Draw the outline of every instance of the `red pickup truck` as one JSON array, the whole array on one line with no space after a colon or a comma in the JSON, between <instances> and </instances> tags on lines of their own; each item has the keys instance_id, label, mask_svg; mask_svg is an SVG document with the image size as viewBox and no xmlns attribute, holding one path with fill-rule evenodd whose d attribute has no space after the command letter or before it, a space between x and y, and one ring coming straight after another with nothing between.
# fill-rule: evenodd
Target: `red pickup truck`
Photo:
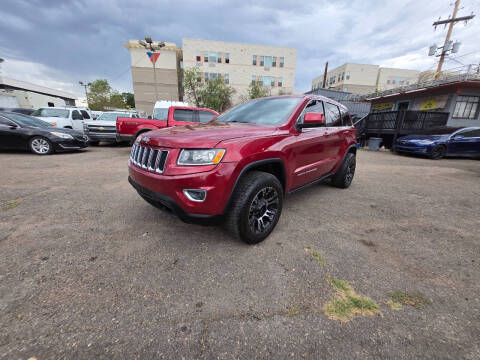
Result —
<instances>
[{"instance_id":1,"label":"red pickup truck","mask_svg":"<svg viewBox=\"0 0 480 360\"><path fill-rule=\"evenodd\" d=\"M117 142L127 141L132 142L142 133L153 130L169 127L208 122L214 117L219 114L212 109L190 107L176 106L171 106L163 112L161 111L158 112L160 118L154 118L150 119L142 118L134 118L118 117L116 122Z\"/></svg>"},{"instance_id":2,"label":"red pickup truck","mask_svg":"<svg viewBox=\"0 0 480 360\"><path fill-rule=\"evenodd\" d=\"M308 185L328 179L334 187L349 188L354 176L356 163L356 132L347 108L329 98L313 95L290 95L257 99L243 103L220 115L207 124L201 124L157 130L139 136L132 148L128 167L130 183L147 202L161 209L168 209L185 221L205 223L222 220L233 234L249 244L258 243L267 237L275 227L281 215L284 195L298 190Z\"/></svg>"}]
</instances>

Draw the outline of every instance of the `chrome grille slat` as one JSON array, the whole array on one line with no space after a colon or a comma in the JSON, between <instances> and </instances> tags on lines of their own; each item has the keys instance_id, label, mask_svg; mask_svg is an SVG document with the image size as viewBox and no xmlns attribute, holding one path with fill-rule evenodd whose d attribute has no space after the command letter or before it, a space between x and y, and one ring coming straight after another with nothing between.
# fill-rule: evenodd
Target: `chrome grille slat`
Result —
<instances>
[{"instance_id":1,"label":"chrome grille slat","mask_svg":"<svg viewBox=\"0 0 480 360\"><path fill-rule=\"evenodd\" d=\"M133 144L130 155L130 160L134 165L147 170L158 173L163 173L168 156L169 151L167 150L155 149L147 147L141 145Z\"/></svg>"}]
</instances>

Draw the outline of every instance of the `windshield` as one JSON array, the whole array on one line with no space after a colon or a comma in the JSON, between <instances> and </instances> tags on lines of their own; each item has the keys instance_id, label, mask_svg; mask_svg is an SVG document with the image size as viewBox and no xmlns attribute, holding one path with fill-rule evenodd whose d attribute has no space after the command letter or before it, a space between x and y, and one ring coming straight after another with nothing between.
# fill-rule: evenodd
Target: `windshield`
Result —
<instances>
[{"instance_id":1,"label":"windshield","mask_svg":"<svg viewBox=\"0 0 480 360\"><path fill-rule=\"evenodd\" d=\"M29 116L17 113L2 113L3 116L17 123L22 126L35 127L52 127L52 125L46 122L41 120L34 117Z\"/></svg>"},{"instance_id":2,"label":"windshield","mask_svg":"<svg viewBox=\"0 0 480 360\"><path fill-rule=\"evenodd\" d=\"M159 120L167 120L168 114L168 108L155 108L153 114L152 118Z\"/></svg>"},{"instance_id":3,"label":"windshield","mask_svg":"<svg viewBox=\"0 0 480 360\"><path fill-rule=\"evenodd\" d=\"M38 109L32 113L32 116L47 117L51 117L68 118L69 116L69 110L61 109L46 108L40 109Z\"/></svg>"},{"instance_id":4,"label":"windshield","mask_svg":"<svg viewBox=\"0 0 480 360\"><path fill-rule=\"evenodd\" d=\"M285 97L281 98L268 98L250 101L239 105L233 108L229 111L217 117L214 121L221 122L233 122L252 123L270 125L278 125L283 124L303 98L299 97Z\"/></svg>"},{"instance_id":5,"label":"windshield","mask_svg":"<svg viewBox=\"0 0 480 360\"><path fill-rule=\"evenodd\" d=\"M117 121L117 117L129 117L128 114L122 113L104 112L106 113L102 113L96 120Z\"/></svg>"}]
</instances>

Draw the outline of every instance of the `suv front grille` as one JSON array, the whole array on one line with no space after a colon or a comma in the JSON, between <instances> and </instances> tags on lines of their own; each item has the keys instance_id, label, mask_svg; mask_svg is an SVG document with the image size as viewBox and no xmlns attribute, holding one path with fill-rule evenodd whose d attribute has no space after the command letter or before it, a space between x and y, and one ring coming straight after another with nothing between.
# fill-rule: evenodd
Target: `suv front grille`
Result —
<instances>
[{"instance_id":1,"label":"suv front grille","mask_svg":"<svg viewBox=\"0 0 480 360\"><path fill-rule=\"evenodd\" d=\"M155 149L135 144L131 148L130 160L134 165L140 167L149 171L153 171L159 173L163 173L168 155L168 150L163 150Z\"/></svg>"}]
</instances>

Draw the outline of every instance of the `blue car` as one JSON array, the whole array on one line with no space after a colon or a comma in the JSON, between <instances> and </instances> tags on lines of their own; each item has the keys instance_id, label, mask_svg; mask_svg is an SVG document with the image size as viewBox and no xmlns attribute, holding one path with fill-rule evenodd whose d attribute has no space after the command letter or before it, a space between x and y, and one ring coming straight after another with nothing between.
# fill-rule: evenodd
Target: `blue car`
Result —
<instances>
[{"instance_id":1,"label":"blue car","mask_svg":"<svg viewBox=\"0 0 480 360\"><path fill-rule=\"evenodd\" d=\"M450 133L439 135L410 135L398 138L396 142L395 151L400 152L419 154L428 156L433 159L438 159L449 156L480 157L480 127L468 127L459 129Z\"/></svg>"}]
</instances>

